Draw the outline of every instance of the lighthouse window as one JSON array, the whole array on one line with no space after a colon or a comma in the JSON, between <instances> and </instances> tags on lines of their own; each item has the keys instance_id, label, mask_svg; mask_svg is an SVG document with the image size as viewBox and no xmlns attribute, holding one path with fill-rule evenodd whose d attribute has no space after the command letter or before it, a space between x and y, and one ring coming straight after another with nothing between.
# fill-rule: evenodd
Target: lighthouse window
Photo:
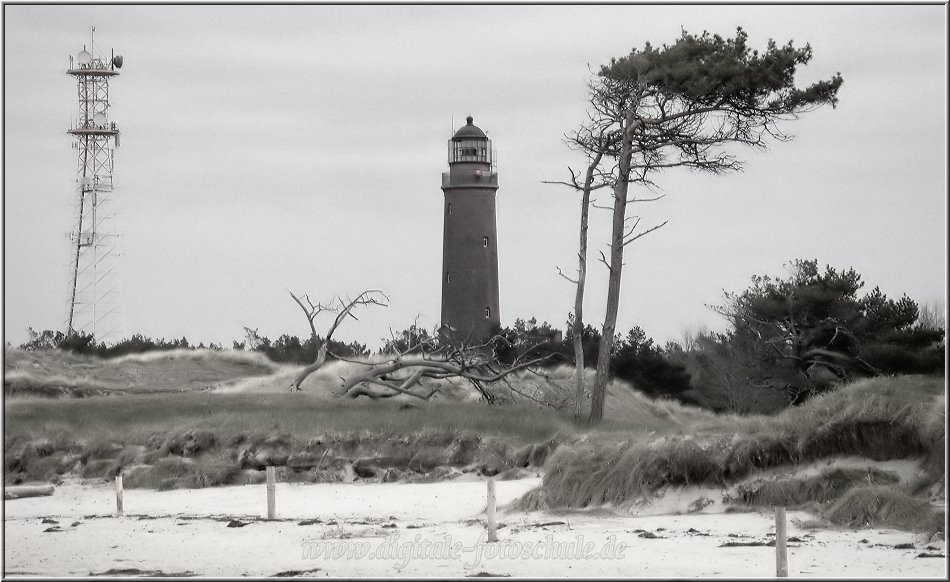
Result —
<instances>
[{"instance_id":1,"label":"lighthouse window","mask_svg":"<svg viewBox=\"0 0 950 582\"><path fill-rule=\"evenodd\" d=\"M447 209L447 214L451 215L452 213L452 205L451 203L447 203L446 207Z\"/></svg>"},{"instance_id":2,"label":"lighthouse window","mask_svg":"<svg viewBox=\"0 0 950 582\"><path fill-rule=\"evenodd\" d=\"M452 161L459 162L481 162L483 163L488 161L488 144L480 140L468 140L459 142L453 142L454 152Z\"/></svg>"},{"instance_id":3,"label":"lighthouse window","mask_svg":"<svg viewBox=\"0 0 950 582\"><path fill-rule=\"evenodd\" d=\"M489 238L488 236L484 236L483 239L483 247L488 248L489 244Z\"/></svg>"},{"instance_id":4,"label":"lighthouse window","mask_svg":"<svg viewBox=\"0 0 950 582\"><path fill-rule=\"evenodd\" d=\"M488 319L492 316L491 315L490 307L486 307L485 310L485 318Z\"/></svg>"},{"instance_id":5,"label":"lighthouse window","mask_svg":"<svg viewBox=\"0 0 950 582\"><path fill-rule=\"evenodd\" d=\"M446 283L451 283L451 274L450 272L446 272L446 276L445 277Z\"/></svg>"}]
</instances>

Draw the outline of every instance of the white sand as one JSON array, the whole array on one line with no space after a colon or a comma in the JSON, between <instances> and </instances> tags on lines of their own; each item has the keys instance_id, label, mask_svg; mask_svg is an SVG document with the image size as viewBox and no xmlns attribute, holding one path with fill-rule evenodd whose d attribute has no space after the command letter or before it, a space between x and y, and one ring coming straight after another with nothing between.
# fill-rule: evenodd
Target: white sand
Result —
<instances>
[{"instance_id":1,"label":"white sand","mask_svg":"<svg viewBox=\"0 0 950 582\"><path fill-rule=\"evenodd\" d=\"M114 518L115 500L112 486L71 483L58 487L53 497L5 501L5 571L7 575L86 575L119 568L216 576L265 576L293 570L312 576L465 576L480 572L521 576L772 577L775 572L775 549L770 547L720 547L725 541L766 541L774 530L774 517L761 513L624 516L598 511L566 514L501 512L498 543L477 545L484 532L485 482L445 482L430 484L277 484L278 521L259 521L266 509L264 484L166 492L125 490L125 517ZM945 553L945 542L929 542L912 533L889 530L803 530L796 524L814 517L800 512L789 512L789 534L804 540L790 543L789 562L791 576L902 577L945 577L946 558L916 558L921 552ZM600 553L609 542L627 544L621 559L601 557L550 557L556 545L579 541ZM499 504L507 504L541 482L536 478L497 482ZM373 552L363 557L304 557L304 551L347 550ZM46 533L43 518L56 519L62 531ZM228 528L228 517L251 521L246 527ZM526 554L517 558L487 556L497 551ZM918 546L912 550L892 549L895 544L911 542ZM661 539L641 538L637 529L650 531ZM301 520L316 518L323 523L298 525ZM405 555L414 549L429 556ZM308 541L330 544L321 546L306 546Z\"/></svg>"}]
</instances>

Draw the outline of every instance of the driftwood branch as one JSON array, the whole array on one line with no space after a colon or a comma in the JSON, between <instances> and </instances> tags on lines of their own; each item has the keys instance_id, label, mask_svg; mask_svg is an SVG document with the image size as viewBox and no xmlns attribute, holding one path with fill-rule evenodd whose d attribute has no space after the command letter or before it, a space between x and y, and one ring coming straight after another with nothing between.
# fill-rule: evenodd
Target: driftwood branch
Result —
<instances>
[{"instance_id":1,"label":"driftwood branch","mask_svg":"<svg viewBox=\"0 0 950 582\"><path fill-rule=\"evenodd\" d=\"M293 298L307 318L314 340L319 346L315 361L301 370L294 379L290 390L297 391L306 378L325 364L328 357L357 364L366 368L341 379L340 388L335 392L338 397L355 398L365 396L372 399L387 398L403 395L427 401L440 392L439 386L425 386L422 381L458 378L470 382L487 402L494 402L494 396L485 385L504 379L516 372L529 369L543 362L547 357L529 359L528 355L535 346L531 346L508 365L503 365L497 355L497 347L512 347L511 343L502 336L495 336L482 344L470 345L471 331L467 339L457 345L450 343L440 346L435 338L409 338L404 349L383 361L369 362L344 358L331 352L328 346L333 335L345 319L355 316L353 312L357 307L372 305L387 306L389 299L382 291L368 289L352 299L335 298L332 302L314 304L307 295L300 297L291 292ZM336 313L334 319L322 341L316 333L315 317L324 312ZM392 332L394 347L396 337ZM405 372L408 376L400 378Z\"/></svg>"}]
</instances>

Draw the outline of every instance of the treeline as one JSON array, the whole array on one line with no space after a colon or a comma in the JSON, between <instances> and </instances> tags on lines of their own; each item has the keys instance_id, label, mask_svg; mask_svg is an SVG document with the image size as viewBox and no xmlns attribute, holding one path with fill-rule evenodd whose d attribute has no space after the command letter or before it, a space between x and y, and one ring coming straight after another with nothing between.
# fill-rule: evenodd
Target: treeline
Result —
<instances>
[{"instance_id":1,"label":"treeline","mask_svg":"<svg viewBox=\"0 0 950 582\"><path fill-rule=\"evenodd\" d=\"M722 304L711 307L725 318L729 325L724 332L702 331L660 346L637 325L613 340L610 360L612 374L652 397L668 398L718 411L769 413L802 402L841 383L863 377L893 374L943 374L945 366L945 322L942 314L921 307L907 296L890 300L877 287L862 295L863 281L853 269L818 268L817 260L792 261L787 278L756 276L745 291L725 293ZM565 333L545 322L539 324L535 318L517 319L512 326L499 329L492 345L502 365L543 357L542 367L574 363L572 319L569 315ZM30 340L19 347L26 350L57 349L109 358L132 353L176 349L223 349L218 343L191 345L187 339L156 340L137 334L109 345L96 341L91 334L50 331L36 332L30 328ZM277 363L311 364L324 340L283 334L274 341L247 327L244 342L233 341L232 349L258 351ZM438 335L414 324L386 339L376 354L400 353L422 344L434 349L438 344ZM357 358L373 355L365 343L330 341L330 357ZM586 362L593 365L599 354L600 330L586 324L581 338Z\"/></svg>"},{"instance_id":2,"label":"treeline","mask_svg":"<svg viewBox=\"0 0 950 582\"><path fill-rule=\"evenodd\" d=\"M880 375L913 374L943 375L945 370L945 320L943 314L919 306L912 298L889 299L878 287L861 295L864 283L854 269L819 268L817 260L797 260L787 265L789 277L754 276L750 287L741 292L726 292L721 305L710 306L724 317L729 327L723 332L701 331L675 342L658 345L637 326L614 339L610 360L612 376L627 381L652 397L670 398L712 410L740 413L770 413L804 401L843 382ZM532 353L550 356L549 362L573 362L572 320L567 322L567 333L558 341L558 332L545 322L539 325L533 318L500 331L512 346L498 351L508 362L520 354L518 347L536 345ZM582 337L585 360L592 367L597 358L600 332L587 324Z\"/></svg>"},{"instance_id":3,"label":"treeline","mask_svg":"<svg viewBox=\"0 0 950 582\"><path fill-rule=\"evenodd\" d=\"M112 358L134 353L140 353L163 350L184 349L205 349L222 350L222 346L216 343L192 345L185 337L170 340L149 338L139 334L135 334L128 338L120 340L112 344L97 341L92 333L78 332L65 333L61 331L47 330L38 332L28 327L29 340L17 347L24 350L45 350L58 349L78 354L97 356L103 358Z\"/></svg>"},{"instance_id":4,"label":"treeline","mask_svg":"<svg viewBox=\"0 0 950 582\"><path fill-rule=\"evenodd\" d=\"M149 338L141 334L134 334L130 338L122 339L110 344L96 341L93 334L82 332L65 333L61 331L47 330L40 332L28 328L29 340L17 347L24 350L43 350L58 349L78 354L91 355L103 358L113 358L129 354L178 349L200 349L223 350L223 346L217 342L192 344L185 337L170 340ZM301 340L297 337L284 334L274 341L259 334L258 330L245 327L245 342L232 341L231 349L255 351L262 353L275 362L307 364L314 361L318 348L323 342L323 338ZM366 357L372 352L365 345L357 342L345 343L330 339L330 351L341 357Z\"/></svg>"},{"instance_id":5,"label":"treeline","mask_svg":"<svg viewBox=\"0 0 950 582\"><path fill-rule=\"evenodd\" d=\"M635 326L624 335L617 334L612 345L610 363L613 376L631 383L641 391L655 397L672 397L690 389L690 376L683 362L673 360L669 346L658 346L639 326ZM569 315L566 325L566 333L562 333L546 322L538 324L535 318L517 319L512 327L502 329L498 336L504 340L496 343L496 350L502 363L510 364L519 358L545 357L544 366L552 366L564 363L574 365L573 337L570 331L573 327L573 318ZM586 366L593 368L598 358L601 332L589 324L584 327L581 340Z\"/></svg>"},{"instance_id":6,"label":"treeline","mask_svg":"<svg viewBox=\"0 0 950 582\"><path fill-rule=\"evenodd\" d=\"M263 353L272 361L284 363L309 364L315 361L320 346L324 343L324 339L318 335L316 339L309 337L304 340L288 334L283 334L273 342L268 338L259 334L257 329L252 329L245 327L246 342L233 342L233 349L242 350L246 349ZM333 359L337 356L348 359L366 357L371 355L371 350L364 344L357 342L344 343L331 338L328 348L328 358Z\"/></svg>"}]
</instances>

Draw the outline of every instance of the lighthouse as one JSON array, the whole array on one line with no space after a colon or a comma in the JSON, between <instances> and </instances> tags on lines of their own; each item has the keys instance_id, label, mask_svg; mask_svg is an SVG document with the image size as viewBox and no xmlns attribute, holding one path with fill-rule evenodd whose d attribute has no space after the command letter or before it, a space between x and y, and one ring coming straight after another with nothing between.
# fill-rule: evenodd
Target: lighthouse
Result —
<instances>
[{"instance_id":1,"label":"lighthouse","mask_svg":"<svg viewBox=\"0 0 950 582\"><path fill-rule=\"evenodd\" d=\"M497 174L494 170L492 143L481 129L473 124L473 118L469 116L466 124L457 131L448 142L448 157L449 171L442 174L442 189L444 193L444 213L441 325L441 338L455 345L484 343L500 327L498 265L495 200L498 183Z\"/></svg>"}]
</instances>

